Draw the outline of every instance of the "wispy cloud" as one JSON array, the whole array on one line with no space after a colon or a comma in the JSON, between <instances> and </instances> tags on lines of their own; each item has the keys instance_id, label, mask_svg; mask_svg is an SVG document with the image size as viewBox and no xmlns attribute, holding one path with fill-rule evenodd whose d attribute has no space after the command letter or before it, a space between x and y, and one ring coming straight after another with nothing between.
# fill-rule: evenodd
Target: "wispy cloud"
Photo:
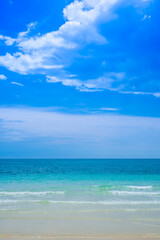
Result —
<instances>
[{"instance_id":1,"label":"wispy cloud","mask_svg":"<svg viewBox=\"0 0 160 240\"><path fill-rule=\"evenodd\" d=\"M73 77L67 78L64 77L60 78L53 76L47 76L46 81L49 83L60 83L66 86L74 87L78 90L82 92L92 92L101 91L105 89L113 91L119 91L121 88L121 79L122 81L125 77L125 73L122 72L118 73L114 72L111 72L107 73L103 76L96 79L92 79L83 81ZM116 82L118 82L118 89L117 87L113 87L112 84Z\"/></svg>"},{"instance_id":2,"label":"wispy cloud","mask_svg":"<svg viewBox=\"0 0 160 240\"><path fill-rule=\"evenodd\" d=\"M158 98L159 96L160 98L160 92L147 92L133 91L129 91L125 90L125 85L124 83L126 78L126 74L123 72L110 72L105 74L103 74L105 75L96 79L85 80L82 81L78 79L71 76L72 77L68 78L63 77L61 78L53 76L48 76L46 77L46 81L49 83L60 83L64 85L65 86L74 87L78 90L82 92L96 92L106 90L108 90L113 92L117 92L121 94L125 94L142 95L151 95Z\"/></svg>"},{"instance_id":3,"label":"wispy cloud","mask_svg":"<svg viewBox=\"0 0 160 240\"><path fill-rule=\"evenodd\" d=\"M158 98L160 97L160 92L140 92L136 91L138 92L134 91L119 91L119 93L126 94L142 95L151 95Z\"/></svg>"},{"instance_id":4,"label":"wispy cloud","mask_svg":"<svg viewBox=\"0 0 160 240\"><path fill-rule=\"evenodd\" d=\"M16 82L11 82L11 84L16 85L23 87L24 85L20 83Z\"/></svg>"},{"instance_id":5,"label":"wispy cloud","mask_svg":"<svg viewBox=\"0 0 160 240\"><path fill-rule=\"evenodd\" d=\"M105 111L119 111L119 109L115 108L103 107L101 108L100 109L100 110Z\"/></svg>"},{"instance_id":6,"label":"wispy cloud","mask_svg":"<svg viewBox=\"0 0 160 240\"><path fill-rule=\"evenodd\" d=\"M7 78L5 75L1 74L0 75L0 80L6 80Z\"/></svg>"},{"instance_id":7,"label":"wispy cloud","mask_svg":"<svg viewBox=\"0 0 160 240\"><path fill-rule=\"evenodd\" d=\"M74 86L77 90L82 91L98 91L100 90L95 88L96 86L92 84L89 83L89 81L84 82L80 80L76 79L70 79L72 78L68 79L70 78L66 79L63 79L52 76L47 76L46 82L47 81L49 83L60 83L64 85L64 86L68 86L72 87Z\"/></svg>"},{"instance_id":8,"label":"wispy cloud","mask_svg":"<svg viewBox=\"0 0 160 240\"><path fill-rule=\"evenodd\" d=\"M151 15L144 15L144 16L141 20L143 21L147 19L150 19L151 17Z\"/></svg>"},{"instance_id":9,"label":"wispy cloud","mask_svg":"<svg viewBox=\"0 0 160 240\"><path fill-rule=\"evenodd\" d=\"M20 42L25 38L23 37L27 37L27 35L32 31L30 30L34 29L37 24L37 22L33 22L27 25L27 31L21 32L18 34L18 37L16 41L19 42Z\"/></svg>"},{"instance_id":10,"label":"wispy cloud","mask_svg":"<svg viewBox=\"0 0 160 240\"><path fill-rule=\"evenodd\" d=\"M13 43L18 44L23 41L26 40L27 37L31 30L34 29L37 23L36 22L32 22L34 23L31 23L27 25L27 30L23 32L21 32L19 33L17 38L13 38L6 36L0 35L0 40L3 40L4 41L6 45L11 45L15 44Z\"/></svg>"}]
</instances>

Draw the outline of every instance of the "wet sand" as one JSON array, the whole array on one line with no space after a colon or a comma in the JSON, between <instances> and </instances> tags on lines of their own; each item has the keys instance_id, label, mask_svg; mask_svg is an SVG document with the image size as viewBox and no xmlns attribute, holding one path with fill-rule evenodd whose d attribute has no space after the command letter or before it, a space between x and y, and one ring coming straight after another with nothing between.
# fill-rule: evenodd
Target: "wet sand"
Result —
<instances>
[{"instance_id":1,"label":"wet sand","mask_svg":"<svg viewBox=\"0 0 160 240\"><path fill-rule=\"evenodd\" d=\"M34 239L41 240L47 239L50 240L56 240L61 239L59 240L71 239L82 240L80 239L86 240L90 239L95 240L104 240L102 239L111 240L123 240L121 239L128 240L150 240L155 239L160 240L160 235L141 235L122 235L116 236L118 235L113 235L95 236L91 236L93 235L87 236L77 236L73 235L67 236L30 236L16 235L18 236L12 235L0 235L0 239L3 240L24 240L36 240Z\"/></svg>"}]
</instances>

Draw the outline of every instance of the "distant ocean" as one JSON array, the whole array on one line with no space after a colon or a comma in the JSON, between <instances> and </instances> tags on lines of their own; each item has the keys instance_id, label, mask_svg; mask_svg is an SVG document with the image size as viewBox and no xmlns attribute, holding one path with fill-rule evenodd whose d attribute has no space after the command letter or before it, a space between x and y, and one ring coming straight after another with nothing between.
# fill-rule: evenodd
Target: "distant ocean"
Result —
<instances>
[{"instance_id":1,"label":"distant ocean","mask_svg":"<svg viewBox=\"0 0 160 240\"><path fill-rule=\"evenodd\" d=\"M30 239L37 237L46 239L51 237L58 238L86 238L125 239L134 239L146 239L160 239L160 160L150 159L74 159L56 159L10 160L0 159L0 239L7 239L11 238L18 239L23 239L23 237Z\"/></svg>"}]
</instances>

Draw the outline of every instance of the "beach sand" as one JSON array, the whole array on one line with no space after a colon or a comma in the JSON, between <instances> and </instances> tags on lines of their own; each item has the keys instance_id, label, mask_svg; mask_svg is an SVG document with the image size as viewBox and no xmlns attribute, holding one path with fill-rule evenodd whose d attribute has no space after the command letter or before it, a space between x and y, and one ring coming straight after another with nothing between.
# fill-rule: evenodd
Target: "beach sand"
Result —
<instances>
[{"instance_id":1,"label":"beach sand","mask_svg":"<svg viewBox=\"0 0 160 240\"><path fill-rule=\"evenodd\" d=\"M73 236L75 235L67 236L28 236L18 235L20 236L4 235L5 236L1 235L0 238L2 240L36 240L34 239L41 240L47 239L50 240L62 240L69 239L82 240L80 239L86 240L90 239L95 240L105 240L103 239L110 240L123 240L121 239L128 240L150 240L154 239L158 240L160 239L160 235L151 235L153 236L143 235L140 236L136 235L129 235L131 236L126 235L116 236L117 235L111 236L112 235L98 236Z\"/></svg>"},{"instance_id":2,"label":"beach sand","mask_svg":"<svg viewBox=\"0 0 160 240\"><path fill-rule=\"evenodd\" d=\"M60 212L56 212L56 211L44 214L45 213L29 214L24 213L18 214L13 213L11 214L1 214L0 219L0 240L19 240L26 239L24 240L45 239L78 239L86 239L99 240L97 239L120 240L122 239L127 240L133 239L138 240L152 240L156 239L160 240L160 221L158 217L160 212L154 211L149 211L150 218L147 217L146 212L134 212L130 211L126 212L118 211L111 211L107 211L95 212L84 213L86 214L80 212L76 213L70 212L64 213L64 211Z\"/></svg>"}]
</instances>

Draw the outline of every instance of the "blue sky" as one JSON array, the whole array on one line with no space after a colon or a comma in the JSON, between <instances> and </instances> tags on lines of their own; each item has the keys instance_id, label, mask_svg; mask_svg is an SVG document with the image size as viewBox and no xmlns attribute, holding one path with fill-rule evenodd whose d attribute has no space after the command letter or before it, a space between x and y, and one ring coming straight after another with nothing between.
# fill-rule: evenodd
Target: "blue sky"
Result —
<instances>
[{"instance_id":1,"label":"blue sky","mask_svg":"<svg viewBox=\"0 0 160 240\"><path fill-rule=\"evenodd\" d=\"M54 1L48 0L44 1L40 0L1 0L0 15L0 128L0 158L7 158L43 157L60 158L100 157L104 158L117 157L153 157L160 158L160 44L160 33L159 29L160 23L160 18L159 14L160 4L159 0L84 0L78 1L64 0Z\"/></svg>"}]
</instances>

